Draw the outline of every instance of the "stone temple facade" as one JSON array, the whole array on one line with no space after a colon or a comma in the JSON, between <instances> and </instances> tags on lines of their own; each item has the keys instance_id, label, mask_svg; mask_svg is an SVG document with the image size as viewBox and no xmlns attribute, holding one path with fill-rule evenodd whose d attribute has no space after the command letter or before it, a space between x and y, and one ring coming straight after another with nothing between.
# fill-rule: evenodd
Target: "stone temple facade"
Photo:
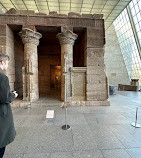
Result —
<instances>
[{"instance_id":1,"label":"stone temple facade","mask_svg":"<svg viewBox=\"0 0 141 158\"><path fill-rule=\"evenodd\" d=\"M27 11L10 9L7 13L0 15L0 51L10 56L9 68L6 73L9 78L11 89L15 90L19 93L19 97L24 101L34 102L43 97L54 96L58 97L62 101L73 106L88 105L110 105L108 98L108 84L105 72L104 58L105 32L103 16L96 14L84 14L70 13L67 15L55 13L57 12L52 12L48 15L34 12L35 11Z\"/></svg>"}]
</instances>

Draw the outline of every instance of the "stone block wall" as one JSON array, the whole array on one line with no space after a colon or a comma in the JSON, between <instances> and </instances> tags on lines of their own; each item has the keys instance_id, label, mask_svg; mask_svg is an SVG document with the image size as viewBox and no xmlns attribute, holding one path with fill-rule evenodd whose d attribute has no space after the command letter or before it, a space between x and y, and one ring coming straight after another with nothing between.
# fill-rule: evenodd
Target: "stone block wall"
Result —
<instances>
[{"instance_id":1,"label":"stone block wall","mask_svg":"<svg viewBox=\"0 0 141 158\"><path fill-rule=\"evenodd\" d=\"M64 73L62 78L61 87L62 88L61 95L61 99L64 100L63 96L66 96L66 100L72 102L72 85L70 68L73 68L73 51L75 50L74 45L77 38L76 34L71 31L73 27L83 27L86 32L84 38L80 43L76 43L76 53L77 59L75 59L75 66L80 67L84 66L87 68L86 73L86 102L91 105L97 103L96 105L107 105L108 93L108 89L107 78L105 73L104 56L105 34L104 25L104 21L101 16L87 15L79 15L75 13L71 13L67 16L62 16L55 14L50 15L52 16L38 16L40 15L25 16L25 12L22 16L18 12L13 15L6 14L1 16L0 19L3 24L19 25L23 27L19 34L22 39L24 47L24 65L27 69L27 87L28 100L34 101L38 99L38 76L39 78L39 89L40 95L50 95L50 65L61 65ZM60 40L59 38L61 49L61 54L49 52L45 47L45 52L37 51L38 44L41 37L41 34L35 30L24 28L29 25L34 27L41 26L49 26L54 27L58 26L60 27L64 26L61 30ZM0 35L0 45L2 45L1 49L6 52L10 56L11 60L10 67L7 73L9 75L11 87L14 89L15 73L15 67L16 65L16 73L21 72L17 67L18 63L14 65L14 36L12 30L6 25L5 32L7 33L4 35ZM76 73L76 80L82 80L85 82L83 77ZM20 84L21 80L16 83L16 87L21 91ZM21 44L16 51L20 50L19 52L23 50ZM22 55L19 60L19 57L17 57L15 59L22 61ZM62 29L67 30L67 28L71 28L67 32ZM49 45L45 41L43 45ZM76 87L79 85L76 81ZM53 43L49 39L48 42ZM39 57L37 59L37 52ZM57 52L56 49L52 50ZM84 54L84 60L82 59ZM39 67L39 73L38 70L38 65ZM80 59L77 64L78 59ZM83 86L80 88L84 88Z\"/></svg>"},{"instance_id":2,"label":"stone block wall","mask_svg":"<svg viewBox=\"0 0 141 158\"><path fill-rule=\"evenodd\" d=\"M61 58L59 55L39 55L39 92L40 96L43 96L50 95L51 91L50 90L50 65L61 65L60 57Z\"/></svg>"},{"instance_id":3,"label":"stone block wall","mask_svg":"<svg viewBox=\"0 0 141 158\"><path fill-rule=\"evenodd\" d=\"M71 69L72 83L73 83L72 86L72 100L75 101L85 101L86 99L86 67L74 67Z\"/></svg>"},{"instance_id":4,"label":"stone block wall","mask_svg":"<svg viewBox=\"0 0 141 158\"><path fill-rule=\"evenodd\" d=\"M130 85L130 82L126 67L124 61L120 48L116 34L114 27L112 24L106 32L106 41L105 50L105 54L104 58L106 67L106 73L108 77L108 81L110 85L115 85L117 86L119 84L126 84Z\"/></svg>"},{"instance_id":5,"label":"stone block wall","mask_svg":"<svg viewBox=\"0 0 141 158\"><path fill-rule=\"evenodd\" d=\"M85 53L85 63L87 67L87 82L86 91L87 101L104 101L108 99L108 87L107 78L105 73L104 56L104 46L105 42L104 21L102 20L98 22L101 24L101 27L89 28L87 28L86 37L85 35L86 40Z\"/></svg>"},{"instance_id":6,"label":"stone block wall","mask_svg":"<svg viewBox=\"0 0 141 158\"><path fill-rule=\"evenodd\" d=\"M7 25L0 25L0 49L3 53L7 54L10 58L8 70L5 72L9 79L9 83L10 83L11 90L14 90L15 78L15 63L14 48L14 34L11 28Z\"/></svg>"}]
</instances>

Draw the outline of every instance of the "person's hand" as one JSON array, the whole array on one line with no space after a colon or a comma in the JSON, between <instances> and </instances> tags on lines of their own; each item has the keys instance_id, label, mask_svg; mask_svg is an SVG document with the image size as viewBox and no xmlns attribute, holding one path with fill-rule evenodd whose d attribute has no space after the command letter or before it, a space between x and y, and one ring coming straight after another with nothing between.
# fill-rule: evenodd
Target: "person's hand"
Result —
<instances>
[{"instance_id":1,"label":"person's hand","mask_svg":"<svg viewBox=\"0 0 141 158\"><path fill-rule=\"evenodd\" d=\"M13 92L15 96L15 98L17 98L18 94L16 91L13 91Z\"/></svg>"}]
</instances>

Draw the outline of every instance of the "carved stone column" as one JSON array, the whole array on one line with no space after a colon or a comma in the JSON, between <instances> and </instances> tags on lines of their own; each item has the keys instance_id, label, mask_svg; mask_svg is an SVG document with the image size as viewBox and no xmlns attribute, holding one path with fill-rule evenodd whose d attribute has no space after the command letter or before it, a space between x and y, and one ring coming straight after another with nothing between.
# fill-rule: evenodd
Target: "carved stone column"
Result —
<instances>
[{"instance_id":1,"label":"carved stone column","mask_svg":"<svg viewBox=\"0 0 141 158\"><path fill-rule=\"evenodd\" d=\"M39 97L38 79L38 60L37 51L37 47L39 44L39 40L42 36L41 34L32 30L27 28L23 28L21 32L19 32L19 34L22 39L22 41L24 45L24 59L23 76L23 100L27 100L33 102L31 101L36 101Z\"/></svg>"},{"instance_id":2,"label":"carved stone column","mask_svg":"<svg viewBox=\"0 0 141 158\"><path fill-rule=\"evenodd\" d=\"M61 100L66 101L64 102L71 100L72 98L72 92L71 75L70 68L74 67L73 66L73 47L74 43L78 36L79 35L74 34L72 31L68 30L66 31L65 31L61 33L57 34L57 39L58 37L61 47L61 62L62 70L61 87Z\"/></svg>"}]
</instances>

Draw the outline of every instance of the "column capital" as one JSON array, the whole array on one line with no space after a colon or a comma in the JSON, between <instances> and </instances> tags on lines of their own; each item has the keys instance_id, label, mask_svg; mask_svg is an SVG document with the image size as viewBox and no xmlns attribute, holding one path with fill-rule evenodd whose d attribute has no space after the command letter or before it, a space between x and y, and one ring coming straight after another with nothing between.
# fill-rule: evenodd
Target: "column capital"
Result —
<instances>
[{"instance_id":1,"label":"column capital","mask_svg":"<svg viewBox=\"0 0 141 158\"><path fill-rule=\"evenodd\" d=\"M23 28L19 33L19 35L22 39L23 44L27 43L31 43L36 45L37 47L39 44L39 39L43 36L38 32L36 32L28 28Z\"/></svg>"},{"instance_id":2,"label":"column capital","mask_svg":"<svg viewBox=\"0 0 141 158\"><path fill-rule=\"evenodd\" d=\"M78 35L69 30L65 31L61 33L59 33L55 36L59 39L60 45L66 44L73 45L74 45L75 40L77 39Z\"/></svg>"}]
</instances>

